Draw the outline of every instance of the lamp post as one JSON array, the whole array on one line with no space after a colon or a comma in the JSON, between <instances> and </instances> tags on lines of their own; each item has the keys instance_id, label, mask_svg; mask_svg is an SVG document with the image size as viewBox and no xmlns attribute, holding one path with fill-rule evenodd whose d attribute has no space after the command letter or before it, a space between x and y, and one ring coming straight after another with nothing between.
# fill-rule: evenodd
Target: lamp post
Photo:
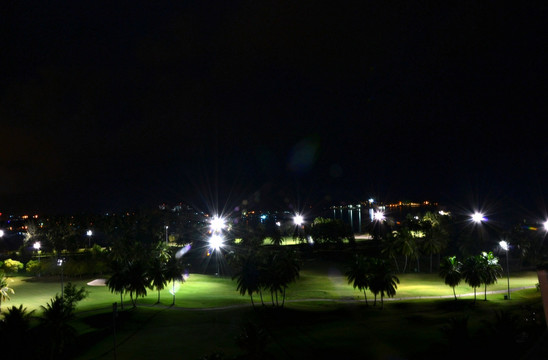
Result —
<instances>
[{"instance_id":1,"label":"lamp post","mask_svg":"<svg viewBox=\"0 0 548 360\"><path fill-rule=\"evenodd\" d=\"M39 269L38 276L42 275L41 274L41 260L40 255L41 243L38 241L33 244L33 247L37 252L39 263Z\"/></svg>"},{"instance_id":2,"label":"lamp post","mask_svg":"<svg viewBox=\"0 0 548 360\"><path fill-rule=\"evenodd\" d=\"M165 233L166 245L168 245L168 228L169 228L167 224L165 227Z\"/></svg>"},{"instance_id":3,"label":"lamp post","mask_svg":"<svg viewBox=\"0 0 548 360\"><path fill-rule=\"evenodd\" d=\"M506 251L507 272L508 291L507 298L509 301L510 299L510 293L509 274L509 259L508 261L509 246L508 242L504 241L500 241L499 244L502 249Z\"/></svg>"},{"instance_id":4,"label":"lamp post","mask_svg":"<svg viewBox=\"0 0 548 360\"><path fill-rule=\"evenodd\" d=\"M61 269L61 291L62 289L61 298L65 297L64 296L64 292L63 277L63 262L64 262L62 258L58 258L60 259L57 259L57 267L58 265Z\"/></svg>"},{"instance_id":5,"label":"lamp post","mask_svg":"<svg viewBox=\"0 0 548 360\"><path fill-rule=\"evenodd\" d=\"M212 252L216 253L217 268L217 272L216 274L218 277L220 273L219 254L220 250L223 245L223 239L221 235L217 233L213 233L210 239L209 240L209 244L212 249Z\"/></svg>"},{"instance_id":6,"label":"lamp post","mask_svg":"<svg viewBox=\"0 0 548 360\"><path fill-rule=\"evenodd\" d=\"M86 234L88 237L88 248L91 248L90 244L90 240L93 233L92 234L92 230L87 230Z\"/></svg>"}]
</instances>

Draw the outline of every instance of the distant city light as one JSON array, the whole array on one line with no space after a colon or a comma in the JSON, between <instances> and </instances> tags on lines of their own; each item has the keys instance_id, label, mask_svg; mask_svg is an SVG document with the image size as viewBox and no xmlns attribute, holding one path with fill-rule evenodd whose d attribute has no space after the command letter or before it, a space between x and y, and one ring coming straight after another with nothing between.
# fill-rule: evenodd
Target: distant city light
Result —
<instances>
[{"instance_id":1,"label":"distant city light","mask_svg":"<svg viewBox=\"0 0 548 360\"><path fill-rule=\"evenodd\" d=\"M38 241L33 244L33 248L36 250L40 250L41 246L41 243Z\"/></svg>"},{"instance_id":2,"label":"distant city light","mask_svg":"<svg viewBox=\"0 0 548 360\"><path fill-rule=\"evenodd\" d=\"M92 236L93 232L92 234L92 230L87 230L86 235L88 236Z\"/></svg>"}]
</instances>

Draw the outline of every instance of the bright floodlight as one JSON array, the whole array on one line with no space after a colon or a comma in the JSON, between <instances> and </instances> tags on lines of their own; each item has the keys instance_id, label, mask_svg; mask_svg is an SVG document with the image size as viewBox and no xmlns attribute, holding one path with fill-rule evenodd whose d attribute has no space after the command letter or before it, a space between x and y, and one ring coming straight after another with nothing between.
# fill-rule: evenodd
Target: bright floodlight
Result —
<instances>
[{"instance_id":1,"label":"bright floodlight","mask_svg":"<svg viewBox=\"0 0 548 360\"><path fill-rule=\"evenodd\" d=\"M92 230L87 230L87 234L86 232L87 236L92 236Z\"/></svg>"},{"instance_id":2,"label":"bright floodlight","mask_svg":"<svg viewBox=\"0 0 548 360\"><path fill-rule=\"evenodd\" d=\"M503 240L504 241L500 241L499 244L503 250L508 251L509 247L509 246L508 242L507 242Z\"/></svg>"},{"instance_id":3,"label":"bright floodlight","mask_svg":"<svg viewBox=\"0 0 548 360\"><path fill-rule=\"evenodd\" d=\"M210 224L211 230L214 232L218 232L222 230L225 226L225 221L223 218L219 217L216 216L211 219Z\"/></svg>"},{"instance_id":4,"label":"bright floodlight","mask_svg":"<svg viewBox=\"0 0 548 360\"><path fill-rule=\"evenodd\" d=\"M209 240L209 244L211 248L217 251L221 248L223 244L223 240L221 236L217 234L213 234Z\"/></svg>"},{"instance_id":5,"label":"bright floodlight","mask_svg":"<svg viewBox=\"0 0 548 360\"><path fill-rule=\"evenodd\" d=\"M294 217L294 223L299 226L300 226L304 223L304 219L302 215L298 214L297 213Z\"/></svg>"},{"instance_id":6,"label":"bright floodlight","mask_svg":"<svg viewBox=\"0 0 548 360\"><path fill-rule=\"evenodd\" d=\"M385 220L385 216L384 212L380 211L375 211L373 216L374 220L379 221L383 221Z\"/></svg>"},{"instance_id":7,"label":"bright floodlight","mask_svg":"<svg viewBox=\"0 0 548 360\"><path fill-rule=\"evenodd\" d=\"M547 230L548 232L548 220L544 222L543 225L546 231Z\"/></svg>"},{"instance_id":8,"label":"bright floodlight","mask_svg":"<svg viewBox=\"0 0 548 360\"><path fill-rule=\"evenodd\" d=\"M33 246L35 250L40 250L41 246L41 243L38 241L34 243Z\"/></svg>"},{"instance_id":9,"label":"bright floodlight","mask_svg":"<svg viewBox=\"0 0 548 360\"><path fill-rule=\"evenodd\" d=\"M473 221L477 223L481 223L481 222L486 220L483 213L477 212L475 212L471 217Z\"/></svg>"},{"instance_id":10,"label":"bright floodlight","mask_svg":"<svg viewBox=\"0 0 548 360\"><path fill-rule=\"evenodd\" d=\"M0 238L4 236L4 231L2 230L0 230Z\"/></svg>"}]
</instances>

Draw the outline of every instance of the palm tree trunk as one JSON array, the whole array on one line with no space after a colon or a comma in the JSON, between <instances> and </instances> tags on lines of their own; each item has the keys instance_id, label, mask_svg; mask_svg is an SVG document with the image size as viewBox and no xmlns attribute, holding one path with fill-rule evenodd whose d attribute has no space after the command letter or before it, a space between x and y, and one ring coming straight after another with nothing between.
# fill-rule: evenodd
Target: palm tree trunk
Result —
<instances>
[{"instance_id":1,"label":"palm tree trunk","mask_svg":"<svg viewBox=\"0 0 548 360\"><path fill-rule=\"evenodd\" d=\"M484 301L488 300L487 299L487 295L486 297L487 293L486 295L487 289L487 284L485 284L484 297Z\"/></svg>"},{"instance_id":2,"label":"palm tree trunk","mask_svg":"<svg viewBox=\"0 0 548 360\"><path fill-rule=\"evenodd\" d=\"M259 291L262 307L263 306L265 306L263 299L262 290L261 288Z\"/></svg>"},{"instance_id":3,"label":"palm tree trunk","mask_svg":"<svg viewBox=\"0 0 548 360\"><path fill-rule=\"evenodd\" d=\"M284 307L286 295L286 288L284 287L283 293L282 308Z\"/></svg>"},{"instance_id":4,"label":"palm tree trunk","mask_svg":"<svg viewBox=\"0 0 548 360\"><path fill-rule=\"evenodd\" d=\"M381 292L381 310L385 309L384 308L384 296Z\"/></svg>"},{"instance_id":5,"label":"palm tree trunk","mask_svg":"<svg viewBox=\"0 0 548 360\"><path fill-rule=\"evenodd\" d=\"M250 297L253 309L254 308L255 308L254 302L253 299L252 293L250 293Z\"/></svg>"},{"instance_id":6,"label":"palm tree trunk","mask_svg":"<svg viewBox=\"0 0 548 360\"><path fill-rule=\"evenodd\" d=\"M431 253L430 256L430 273L432 273L433 267L433 253Z\"/></svg>"},{"instance_id":7,"label":"palm tree trunk","mask_svg":"<svg viewBox=\"0 0 548 360\"><path fill-rule=\"evenodd\" d=\"M368 306L368 302L366 294L366 289L364 289L364 296L366 305Z\"/></svg>"},{"instance_id":8,"label":"palm tree trunk","mask_svg":"<svg viewBox=\"0 0 548 360\"><path fill-rule=\"evenodd\" d=\"M172 306L175 305L175 292L174 290L175 280L173 280L172 285L172 296L173 294L172 302Z\"/></svg>"},{"instance_id":9,"label":"palm tree trunk","mask_svg":"<svg viewBox=\"0 0 548 360\"><path fill-rule=\"evenodd\" d=\"M396 267L398 273L400 273L399 264L398 264L396 256L393 255L392 257L395 263Z\"/></svg>"},{"instance_id":10,"label":"palm tree trunk","mask_svg":"<svg viewBox=\"0 0 548 360\"><path fill-rule=\"evenodd\" d=\"M474 287L474 304L476 301L476 287Z\"/></svg>"},{"instance_id":11,"label":"palm tree trunk","mask_svg":"<svg viewBox=\"0 0 548 360\"><path fill-rule=\"evenodd\" d=\"M406 273L407 265L408 258L406 254L405 256L405 261L404 266L403 273Z\"/></svg>"},{"instance_id":12,"label":"palm tree trunk","mask_svg":"<svg viewBox=\"0 0 548 360\"><path fill-rule=\"evenodd\" d=\"M157 303L160 303L160 290L158 290L158 298Z\"/></svg>"},{"instance_id":13,"label":"palm tree trunk","mask_svg":"<svg viewBox=\"0 0 548 360\"><path fill-rule=\"evenodd\" d=\"M123 293L121 290L120 295L120 299L121 307L122 311L124 309L123 298Z\"/></svg>"},{"instance_id":14,"label":"palm tree trunk","mask_svg":"<svg viewBox=\"0 0 548 360\"><path fill-rule=\"evenodd\" d=\"M275 294L276 302L276 306L279 306L278 297L278 291L276 290Z\"/></svg>"},{"instance_id":15,"label":"palm tree trunk","mask_svg":"<svg viewBox=\"0 0 548 360\"><path fill-rule=\"evenodd\" d=\"M453 288L453 289L455 300L457 300L455 289L454 285Z\"/></svg>"}]
</instances>

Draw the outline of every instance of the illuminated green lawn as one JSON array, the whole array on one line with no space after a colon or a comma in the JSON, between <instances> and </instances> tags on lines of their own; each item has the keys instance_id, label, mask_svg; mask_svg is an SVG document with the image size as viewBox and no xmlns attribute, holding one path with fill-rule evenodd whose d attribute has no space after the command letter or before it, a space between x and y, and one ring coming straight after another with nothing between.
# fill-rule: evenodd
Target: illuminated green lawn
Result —
<instances>
[{"instance_id":1,"label":"illuminated green lawn","mask_svg":"<svg viewBox=\"0 0 548 360\"><path fill-rule=\"evenodd\" d=\"M286 301L310 299L348 300L350 299L363 300L363 292L354 289L347 282L343 269L335 264L325 263L319 265L304 263L300 278L287 289ZM229 277L218 277L210 275L192 274L184 284L176 283L176 306L187 308L211 308L245 304L250 304L249 296L241 296L236 290L236 283ZM2 303L4 309L9 306L22 304L29 309L36 309L45 304L56 294L61 292L60 278L52 278L44 279L20 277L12 277L9 284L15 291L10 300ZM452 288L444 284L442 279L435 274L398 274L400 281L395 298L443 296L453 296ZM92 279L74 280L70 280L79 286L85 286L90 295L78 305L80 310L89 310L94 308L111 307L113 302L119 302L121 296L110 292L106 286L89 286L85 284ZM510 288L534 287L538 280L536 272L511 273ZM154 305L157 301L157 291L148 291L148 296L138 299L138 304ZM162 305L172 304L171 283L160 294ZM474 290L463 282L455 288L457 295L473 293ZM488 291L507 289L506 278L501 278L497 284L486 287ZM483 298L484 287L476 289L478 298ZM125 306L131 306L129 295L124 295ZM501 294L488 295L488 298L502 298ZM265 302L270 300L270 294L263 294ZM373 300L373 294L367 292L368 299ZM259 303L260 297L254 294L254 300Z\"/></svg>"},{"instance_id":2,"label":"illuminated green lawn","mask_svg":"<svg viewBox=\"0 0 548 360\"><path fill-rule=\"evenodd\" d=\"M158 292L150 290L147 297L138 299L138 309L132 310L128 295L124 298L126 311L120 313L117 337L117 358L146 359L166 356L179 358L198 359L215 351L221 351L228 356L240 354L241 350L234 343L244 321L249 320L268 329L269 337L267 352L286 359L288 351L293 358L357 356L373 359L429 353L431 347L444 341L440 329L451 316L471 315L470 326L474 331L489 322L496 309L522 308L525 303L540 307L540 294L534 287L538 280L535 272L513 273L510 280L511 288L528 287L533 288L512 293L512 301L504 301L502 294L488 295L488 302L483 302L483 288L477 288L478 303L472 307L472 297L454 302L452 290L435 274L401 274L396 298L423 297L419 300L387 302L383 311L363 303L363 293L354 289L346 281L343 267L336 263L317 261L305 261L298 281L287 288L287 303L284 311L267 310L256 311L251 308L249 296L241 296L236 290L236 283L230 278L199 274L192 274L185 284L176 286L176 307L170 307L172 300L170 285L161 292L161 306L155 305ZM72 282L87 289L90 295L78 305L77 319L73 324L82 336L80 359L112 358L113 339L109 327L112 322L112 304L119 301L120 296L109 292L106 286L86 286L91 279L72 280ZM10 306L22 304L29 309L38 309L61 290L60 278L38 278L10 277L10 285L16 292L10 300L2 303L3 310ZM498 284L488 287L488 291L507 289L506 278L501 278ZM474 291L463 283L456 288L457 294L470 294ZM431 296L449 296L448 299L426 299ZM259 295L253 297L257 306L261 309ZM265 303L270 304L270 294L264 294ZM368 298L372 305L373 296L368 292ZM359 302L347 302L353 299Z\"/></svg>"}]
</instances>

